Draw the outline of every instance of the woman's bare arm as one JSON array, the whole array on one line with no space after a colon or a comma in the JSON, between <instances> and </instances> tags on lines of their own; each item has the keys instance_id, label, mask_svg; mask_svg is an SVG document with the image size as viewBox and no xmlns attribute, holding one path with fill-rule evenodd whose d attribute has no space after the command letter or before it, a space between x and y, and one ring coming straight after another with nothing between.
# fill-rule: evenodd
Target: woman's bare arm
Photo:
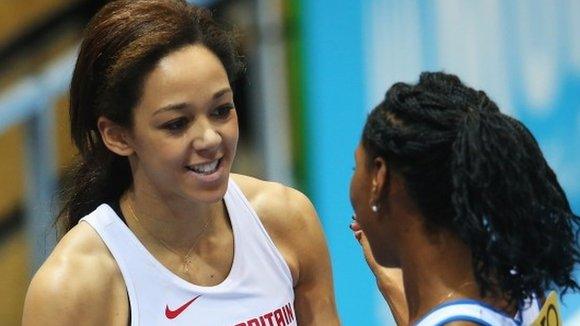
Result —
<instances>
[{"instance_id":1,"label":"woman's bare arm","mask_svg":"<svg viewBox=\"0 0 580 326\"><path fill-rule=\"evenodd\" d=\"M54 325L127 325L128 319L128 301L122 277L114 260L94 230L87 224L81 223L70 231L61 241L47 260L41 267L32 280L26 296L22 323L24 326L35 325L49 326Z\"/></svg>"},{"instance_id":2,"label":"woman's bare arm","mask_svg":"<svg viewBox=\"0 0 580 326\"><path fill-rule=\"evenodd\" d=\"M289 211L296 215L294 219L298 225L299 231L292 235L294 239L296 254L298 258L300 268L298 281L295 287L295 307L298 321L300 325L339 325L334 296L333 281L329 254L322 228L314 207L304 195L294 190L289 190L289 202L291 207Z\"/></svg>"}]
</instances>

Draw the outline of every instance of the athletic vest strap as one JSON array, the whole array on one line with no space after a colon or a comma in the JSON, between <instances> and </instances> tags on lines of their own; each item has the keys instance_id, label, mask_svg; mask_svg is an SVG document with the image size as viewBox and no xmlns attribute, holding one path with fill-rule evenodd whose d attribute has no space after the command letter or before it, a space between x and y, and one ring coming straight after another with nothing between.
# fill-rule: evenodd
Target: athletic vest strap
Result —
<instances>
[{"instance_id":1,"label":"athletic vest strap","mask_svg":"<svg viewBox=\"0 0 580 326\"><path fill-rule=\"evenodd\" d=\"M447 302L436 307L416 323L415 326L442 326L455 321L468 321L479 325L488 326L518 326L523 324L522 315L524 314L529 318L536 310L536 316L538 310L535 298L532 303L523 308L517 313L516 318L512 318L499 311L493 307L481 302L473 300L459 300Z\"/></svg>"}]
</instances>

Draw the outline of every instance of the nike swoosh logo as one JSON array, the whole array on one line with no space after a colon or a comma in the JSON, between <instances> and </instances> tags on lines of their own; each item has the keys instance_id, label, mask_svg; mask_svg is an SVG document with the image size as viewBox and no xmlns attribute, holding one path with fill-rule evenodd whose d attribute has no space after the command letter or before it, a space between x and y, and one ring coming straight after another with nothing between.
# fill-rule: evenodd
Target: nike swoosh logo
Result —
<instances>
[{"instance_id":1,"label":"nike swoosh logo","mask_svg":"<svg viewBox=\"0 0 580 326\"><path fill-rule=\"evenodd\" d=\"M177 317L195 301L202 295L199 295L187 302L178 308L174 310L171 310L166 304L165 314L168 319L173 319Z\"/></svg>"}]
</instances>

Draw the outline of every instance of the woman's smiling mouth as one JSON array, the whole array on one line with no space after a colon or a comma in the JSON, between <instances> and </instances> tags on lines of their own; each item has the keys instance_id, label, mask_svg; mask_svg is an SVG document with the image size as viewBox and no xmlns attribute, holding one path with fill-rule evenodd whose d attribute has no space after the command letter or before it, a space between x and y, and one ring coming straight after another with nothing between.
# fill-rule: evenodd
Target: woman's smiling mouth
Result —
<instances>
[{"instance_id":1,"label":"woman's smiling mouth","mask_svg":"<svg viewBox=\"0 0 580 326\"><path fill-rule=\"evenodd\" d=\"M190 165L186 166L187 169L197 174L204 175L210 175L218 171L219 168L221 164L223 158L221 158L209 162L197 164Z\"/></svg>"}]
</instances>

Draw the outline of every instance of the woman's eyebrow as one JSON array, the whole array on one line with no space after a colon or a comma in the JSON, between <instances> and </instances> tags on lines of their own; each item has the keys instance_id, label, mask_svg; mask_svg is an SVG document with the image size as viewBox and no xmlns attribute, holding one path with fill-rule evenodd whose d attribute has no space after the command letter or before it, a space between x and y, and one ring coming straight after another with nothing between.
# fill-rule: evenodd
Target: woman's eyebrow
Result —
<instances>
[{"instance_id":1,"label":"woman's eyebrow","mask_svg":"<svg viewBox=\"0 0 580 326\"><path fill-rule=\"evenodd\" d=\"M216 99L228 93L233 93L232 89L228 87L226 87L217 92L213 95L213 99Z\"/></svg>"},{"instance_id":2,"label":"woman's eyebrow","mask_svg":"<svg viewBox=\"0 0 580 326\"><path fill-rule=\"evenodd\" d=\"M171 111L181 111L187 108L189 104L185 103L177 103L173 104L170 104L155 110L154 114L152 115L157 115L164 112ZM218 91L213 95L213 99L215 100L228 93L233 93L232 89L228 87Z\"/></svg>"},{"instance_id":3,"label":"woman's eyebrow","mask_svg":"<svg viewBox=\"0 0 580 326\"><path fill-rule=\"evenodd\" d=\"M164 112L171 111L181 111L185 109L188 105L187 103L178 103L174 104L170 104L161 108L157 109L153 114L154 116Z\"/></svg>"}]
</instances>

